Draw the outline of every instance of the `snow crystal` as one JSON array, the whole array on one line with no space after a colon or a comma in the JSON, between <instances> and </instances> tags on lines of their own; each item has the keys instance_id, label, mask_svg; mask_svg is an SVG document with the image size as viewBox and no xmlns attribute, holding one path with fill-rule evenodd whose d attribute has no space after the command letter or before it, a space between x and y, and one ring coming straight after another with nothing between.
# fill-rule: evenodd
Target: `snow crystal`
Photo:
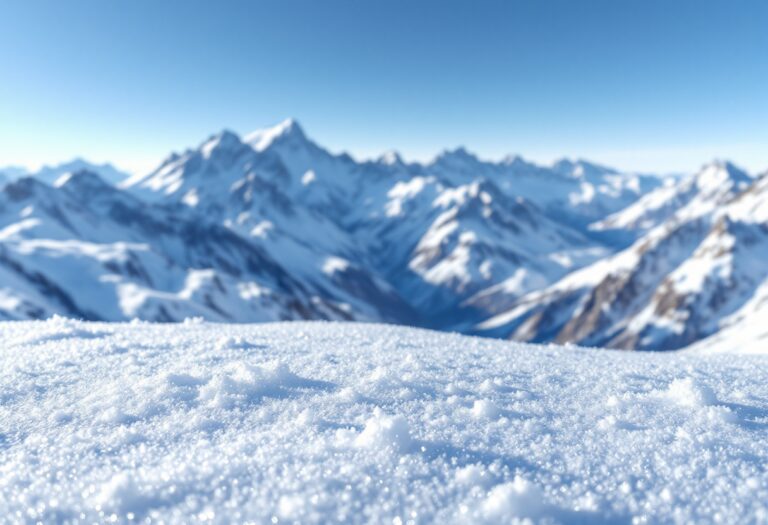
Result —
<instances>
[{"instance_id":1,"label":"snow crystal","mask_svg":"<svg viewBox=\"0 0 768 525\"><path fill-rule=\"evenodd\" d=\"M27 523L411 523L761 523L768 517L768 356L719 353L627 353L552 346L540 347L383 325L320 323L222 325L191 319L183 324L92 324L57 317L47 322L0 322L0 522Z\"/></svg>"},{"instance_id":2,"label":"snow crystal","mask_svg":"<svg viewBox=\"0 0 768 525\"><path fill-rule=\"evenodd\" d=\"M500 416L501 412L500 408L496 404L491 401L487 400L476 400L473 405L472 410L472 414L477 418L496 418Z\"/></svg>"},{"instance_id":3,"label":"snow crystal","mask_svg":"<svg viewBox=\"0 0 768 525\"><path fill-rule=\"evenodd\" d=\"M536 517L541 513L543 506L543 496L540 490L524 479L518 476L511 482L498 485L491 490L482 504L482 515L493 523L498 523L516 517Z\"/></svg>"},{"instance_id":4,"label":"snow crystal","mask_svg":"<svg viewBox=\"0 0 768 525\"><path fill-rule=\"evenodd\" d=\"M334 256L331 256L326 258L323 264L322 269L323 273L328 275L332 275L338 272L344 272L349 268L350 262L342 258Z\"/></svg>"},{"instance_id":5,"label":"snow crystal","mask_svg":"<svg viewBox=\"0 0 768 525\"><path fill-rule=\"evenodd\" d=\"M114 476L102 486L99 492L93 500L94 506L97 510L110 512L114 511L123 516L129 513L135 514L140 513L143 509L151 504L151 500L147 497L141 494L132 478L129 474L122 472Z\"/></svg>"},{"instance_id":6,"label":"snow crystal","mask_svg":"<svg viewBox=\"0 0 768 525\"><path fill-rule=\"evenodd\" d=\"M706 386L695 381L691 378L685 378L683 379L677 379L672 382L665 393L668 398L681 405L685 406L694 407L711 405L716 402L715 396L711 389Z\"/></svg>"},{"instance_id":7,"label":"snow crystal","mask_svg":"<svg viewBox=\"0 0 768 525\"><path fill-rule=\"evenodd\" d=\"M389 448L400 452L407 451L411 444L411 439L408 424L402 416L389 417L384 415L381 410L377 408L371 418L366 421L365 428L355 440L355 444L360 447L367 448Z\"/></svg>"}]
</instances>

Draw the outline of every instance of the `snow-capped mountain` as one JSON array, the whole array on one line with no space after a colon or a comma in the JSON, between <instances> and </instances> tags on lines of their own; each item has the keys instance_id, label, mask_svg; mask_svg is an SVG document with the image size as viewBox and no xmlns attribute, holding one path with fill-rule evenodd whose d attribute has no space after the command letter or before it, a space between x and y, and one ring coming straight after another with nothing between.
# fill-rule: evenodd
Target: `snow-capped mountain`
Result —
<instances>
[{"instance_id":1,"label":"snow-capped mountain","mask_svg":"<svg viewBox=\"0 0 768 525\"><path fill-rule=\"evenodd\" d=\"M763 267L768 257L764 238L768 223L768 172L766 172L748 190L743 192L729 204L724 221L731 231L749 226L751 235L747 238L736 238L732 235L728 237L729 244L723 247L723 252L719 258L721 273L729 270L728 264L749 265L748 269L751 279L751 289L742 295L742 300L720 322L715 333L709 337L695 344L694 347L707 351L721 351L738 347L747 352L765 352L768 335L768 277ZM737 262L736 255L747 251L749 257L742 256Z\"/></svg>"},{"instance_id":2,"label":"snow-capped mountain","mask_svg":"<svg viewBox=\"0 0 768 525\"><path fill-rule=\"evenodd\" d=\"M0 168L0 183L5 179L6 181L15 180L27 176L32 176L39 180L49 184L53 184L62 176L82 171L87 171L98 174L103 180L113 185L121 183L129 177L129 174L116 168L111 163L95 164L81 158L76 158L70 161L51 166L46 165L36 171L29 170L23 167L13 166L5 168Z\"/></svg>"},{"instance_id":3,"label":"snow-capped mountain","mask_svg":"<svg viewBox=\"0 0 768 525\"><path fill-rule=\"evenodd\" d=\"M403 320L387 311L399 312L408 309L393 297L371 292L366 303L352 311L349 306L333 299L333 295L296 278L261 247L245 239L232 230L182 208L147 204L128 193L114 188L94 174L80 172L64 178L54 188L30 177L8 184L0 195L0 211L4 227L0 233L0 293L3 315L8 318L37 318L57 313L89 319L117 320L135 317L168 321L197 316L224 321L319 318L324 319L351 319L386 318L393 322Z\"/></svg>"},{"instance_id":4,"label":"snow-capped mountain","mask_svg":"<svg viewBox=\"0 0 768 525\"><path fill-rule=\"evenodd\" d=\"M636 201L638 197L659 186L662 182L659 177L621 172L581 160L574 161L563 159L550 166L540 166L526 161L518 156L509 156L499 162L482 161L462 148L443 153L425 167L427 171L455 184L459 184L479 177L496 182L502 190L511 195L522 197L534 203L551 216L581 228L592 222L598 221Z\"/></svg>"},{"instance_id":5,"label":"snow-capped mountain","mask_svg":"<svg viewBox=\"0 0 768 525\"><path fill-rule=\"evenodd\" d=\"M195 315L214 320L335 319L383 321L535 341L567 341L627 348L671 348L686 345L716 332L744 307L751 288L762 282L762 257L764 221L755 219L764 199L761 183L727 162L713 162L691 177L670 179L622 172L581 160L562 160L545 167L512 155L499 161L485 161L463 148L445 151L427 163L406 162L394 151L366 161L328 151L310 139L295 119L241 136L225 130L182 152L170 154L152 173L104 181L88 163L77 161L8 183L0 194L0 315L7 318L38 318L57 313L90 319L117 320L127 319L176 320Z\"/></svg>"},{"instance_id":6,"label":"snow-capped mountain","mask_svg":"<svg viewBox=\"0 0 768 525\"><path fill-rule=\"evenodd\" d=\"M383 275L437 327L459 329L477 316L486 315L503 303L499 300L492 304L468 300L489 288L505 283L504 296L509 300L553 281L568 272L575 261L583 265L606 253L607 249L598 245L574 228L551 219L530 201L505 194L492 181L483 179L453 187L446 186L432 175L398 183L388 192L383 214L376 214L363 231L373 233L374 242L370 249Z\"/></svg>"},{"instance_id":7,"label":"snow-capped mountain","mask_svg":"<svg viewBox=\"0 0 768 525\"><path fill-rule=\"evenodd\" d=\"M505 312L479 324L478 331L522 340L571 342L619 348L665 349L682 347L716 332L750 302L756 288L768 278L768 231L766 227L768 200L765 177L755 180L727 162L712 162L691 178L652 192L613 218L637 218L641 202L648 204L644 220L621 222L627 229L651 227L629 248L570 274L551 286L528 294ZM652 227L646 220L659 223Z\"/></svg>"},{"instance_id":8,"label":"snow-capped mountain","mask_svg":"<svg viewBox=\"0 0 768 525\"><path fill-rule=\"evenodd\" d=\"M636 237L675 216L680 220L703 215L711 212L728 201L736 193L745 189L754 180L747 173L728 162L716 160L702 168L698 173L678 180L670 178L666 184L651 191L627 207L590 226L591 231L617 231L627 233Z\"/></svg>"},{"instance_id":9,"label":"snow-capped mountain","mask_svg":"<svg viewBox=\"0 0 768 525\"><path fill-rule=\"evenodd\" d=\"M341 207L349 205L346 185L338 179L351 177L355 164L349 157L331 155L308 140L296 123L286 121L276 129L250 135L250 145L229 130L213 136L196 149L172 155L155 171L146 176L130 178L121 187L147 201L184 210L220 224L271 255L291 275L322 296L334 296L351 318L379 319L382 314L390 321L418 323L417 315L389 284L370 271L367 254L340 225Z\"/></svg>"},{"instance_id":10,"label":"snow-capped mountain","mask_svg":"<svg viewBox=\"0 0 768 525\"><path fill-rule=\"evenodd\" d=\"M614 171L582 163L544 168L513 158L497 163L482 161L462 148L444 153L428 164L406 163L392 152L374 161L357 162L345 154L333 155L309 139L296 121L288 120L274 128L251 133L242 139L228 130L212 137L197 148L170 156L155 172L127 180L121 187L151 202L168 202L192 208L252 239L286 265L292 274L331 287L340 286L339 273L329 268L353 268L383 290L393 290L418 313L419 323L449 329L468 322L468 316L482 315L502 302L466 301L475 294L506 281L503 291L505 302L548 283L610 251L581 227L639 197L644 187L659 183L650 177L622 176ZM584 203L565 212L567 202ZM557 217L548 217L554 208L561 210Z\"/></svg>"}]
</instances>

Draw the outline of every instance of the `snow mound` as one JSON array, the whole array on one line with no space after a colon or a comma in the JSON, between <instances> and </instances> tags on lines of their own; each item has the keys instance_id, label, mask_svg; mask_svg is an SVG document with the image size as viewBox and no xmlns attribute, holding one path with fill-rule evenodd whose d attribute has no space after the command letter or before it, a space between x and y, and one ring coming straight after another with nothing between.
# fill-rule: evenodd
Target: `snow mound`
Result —
<instances>
[{"instance_id":1,"label":"snow mound","mask_svg":"<svg viewBox=\"0 0 768 525\"><path fill-rule=\"evenodd\" d=\"M396 451L405 452L411 445L411 439L407 421L402 416L388 417L383 415L380 409L376 408L373 416L366 423L364 429L356 439L355 444L360 447L365 448L390 448Z\"/></svg>"},{"instance_id":2,"label":"snow mound","mask_svg":"<svg viewBox=\"0 0 768 525\"><path fill-rule=\"evenodd\" d=\"M474 402L472 409L472 413L475 417L480 418L494 418L499 416L501 412L499 408L496 404L491 401L485 400L478 400Z\"/></svg>"},{"instance_id":3,"label":"snow mound","mask_svg":"<svg viewBox=\"0 0 768 525\"><path fill-rule=\"evenodd\" d=\"M683 379L677 379L672 382L665 393L667 397L681 405L689 407L696 407L712 405L717 401L712 390L705 385L701 384L690 378Z\"/></svg>"},{"instance_id":4,"label":"snow mound","mask_svg":"<svg viewBox=\"0 0 768 525\"><path fill-rule=\"evenodd\" d=\"M384 325L321 323L218 325L191 319L183 324L93 324L58 318L43 322L0 322L0 521L19 523L375 523L408 524L449 523L756 523L768 520L768 355L627 353L511 343Z\"/></svg>"},{"instance_id":5,"label":"snow mound","mask_svg":"<svg viewBox=\"0 0 768 525\"><path fill-rule=\"evenodd\" d=\"M482 504L482 515L492 523L497 523L517 517L536 517L542 511L542 500L543 496L540 490L532 485L524 479L518 476L513 481L498 485L491 490Z\"/></svg>"}]
</instances>

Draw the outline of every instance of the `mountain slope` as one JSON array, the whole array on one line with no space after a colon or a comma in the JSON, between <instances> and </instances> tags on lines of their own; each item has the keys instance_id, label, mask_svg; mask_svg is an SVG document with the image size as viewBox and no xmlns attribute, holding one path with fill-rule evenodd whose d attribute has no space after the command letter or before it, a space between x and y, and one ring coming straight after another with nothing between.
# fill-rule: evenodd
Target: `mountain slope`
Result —
<instances>
[{"instance_id":1,"label":"mountain slope","mask_svg":"<svg viewBox=\"0 0 768 525\"><path fill-rule=\"evenodd\" d=\"M95 174L80 172L61 180L57 187L50 187L34 178L25 178L6 186L0 196L0 211L4 228L0 233L0 264L4 274L2 292L5 315L11 318L37 318L57 313L90 319L120 320L135 317L158 320L179 320L196 315L217 320L265 320L314 318L349 319L389 318L387 312L365 304L353 312L333 294L322 294L296 278L262 248L228 228L203 219L199 215L184 209L147 204L133 196L106 184Z\"/></svg>"},{"instance_id":2,"label":"mountain slope","mask_svg":"<svg viewBox=\"0 0 768 525\"><path fill-rule=\"evenodd\" d=\"M443 328L457 328L456 323L466 324L475 310L488 313L502 300L467 302L476 292L508 282L498 293L508 302L530 289L550 283L576 267L589 263L610 250L580 227L640 195L638 177L622 177L614 171L581 163L549 169L535 166L518 159L493 163L482 161L462 149L444 153L427 165L406 163L394 153L373 161L357 162L347 155L332 155L310 140L296 121L288 120L273 128L251 133L242 140L230 131L213 136L196 149L170 156L154 173L128 180L122 187L147 200L185 205L248 236L284 263L291 273L332 288L340 285L328 281L327 263L341 260L345 268L354 267L375 286L400 296L414 311L408 315L412 322ZM568 216L590 210L576 222L549 218L550 209L563 209L562 201L573 201L586 184L594 197ZM539 191L543 183L550 187L545 199ZM604 189L612 184L619 186L613 193Z\"/></svg>"},{"instance_id":3,"label":"mountain slope","mask_svg":"<svg viewBox=\"0 0 768 525\"><path fill-rule=\"evenodd\" d=\"M591 231L614 231L629 232L636 237L649 230L676 216L680 221L690 217L697 217L713 211L751 184L754 180L747 173L730 163L723 161L715 161L702 168L698 173L680 180L669 179L667 184L647 193L631 205L590 226Z\"/></svg>"},{"instance_id":4,"label":"mountain slope","mask_svg":"<svg viewBox=\"0 0 768 525\"><path fill-rule=\"evenodd\" d=\"M747 176L729 164L716 162L703 168L694 178L680 183L678 195L686 195L685 200L673 198L666 202L675 204L675 210L665 209L670 215L629 247L613 256L570 274L550 287L524 297L506 312L478 325L480 332L533 341L549 340L622 348L670 349L684 346L718 331L722 322L745 304L757 286L768 276L768 268L764 264L768 242L765 218L751 212L745 213L746 198L759 202L768 198L768 194L758 190L765 184L760 179L744 190Z\"/></svg>"},{"instance_id":5,"label":"mountain slope","mask_svg":"<svg viewBox=\"0 0 768 525\"><path fill-rule=\"evenodd\" d=\"M464 149L460 148L445 152L424 167L425 171L455 185L464 184L478 178L493 181L508 195L525 198L536 205L550 216L586 230L588 224L603 219L612 213L620 210L637 200L640 196L661 185L662 179L652 176L624 173L581 160L573 161L564 159L549 167L529 163L518 156L508 157L499 162L482 161Z\"/></svg>"},{"instance_id":6,"label":"mountain slope","mask_svg":"<svg viewBox=\"0 0 768 525\"><path fill-rule=\"evenodd\" d=\"M463 185L448 188L433 177L418 177L406 182L397 183L389 192L383 215L370 222L368 229L376 240L372 250L384 264L380 267L386 278L421 311L441 319L442 327L459 328L481 312L493 311L495 304L467 301L474 295L500 283L506 283L505 296L515 298L528 291L553 281L568 272L575 254L582 253L582 264L595 259L607 251L574 229L550 219L537 207L524 199L508 197L491 181L482 179Z\"/></svg>"},{"instance_id":7,"label":"mountain slope","mask_svg":"<svg viewBox=\"0 0 768 525\"><path fill-rule=\"evenodd\" d=\"M694 348L709 352L720 352L735 348L752 353L765 353L768 334L768 280L763 267L766 259L765 245L754 240L762 239L762 235L768 228L768 172L765 172L748 190L743 192L728 205L727 223L732 230L746 223L750 225L753 235L744 242L743 246L731 245L724 255L737 250L748 250L754 254L752 258L740 261L741 264L750 264L752 268L751 289L747 295L746 301L720 322L716 333L694 345Z\"/></svg>"},{"instance_id":8,"label":"mountain slope","mask_svg":"<svg viewBox=\"0 0 768 525\"><path fill-rule=\"evenodd\" d=\"M233 133L226 131L207 139L199 148L169 157L157 170L144 177L134 177L122 185L124 189L147 201L184 210L225 226L269 254L296 279L321 296L331 296L352 315L410 323L418 323L418 316L389 284L370 271L365 247L358 244L340 224L339 201L350 202L343 193L350 184L337 184L332 176L351 177L354 163L345 156L333 156L311 143L295 123L290 122L280 126L269 135L270 142L252 137L259 149L243 141ZM327 184L305 177L311 170L319 180L331 180ZM317 190L305 189L311 183Z\"/></svg>"}]
</instances>

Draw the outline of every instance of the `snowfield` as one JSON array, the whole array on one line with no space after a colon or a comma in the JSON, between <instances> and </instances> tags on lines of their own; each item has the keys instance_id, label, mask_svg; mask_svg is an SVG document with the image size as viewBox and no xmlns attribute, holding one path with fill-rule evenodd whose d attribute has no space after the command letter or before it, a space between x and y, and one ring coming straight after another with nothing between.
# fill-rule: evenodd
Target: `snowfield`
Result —
<instances>
[{"instance_id":1,"label":"snowfield","mask_svg":"<svg viewBox=\"0 0 768 525\"><path fill-rule=\"evenodd\" d=\"M535 346L383 325L316 323L228 325L189 321L182 324L99 324L57 318L44 322L8 322L0 324L0 518L3 522L140 523L504 523L520 521L578 523L765 523L768 519L768 355L724 353L625 353L552 346Z\"/></svg>"}]
</instances>

